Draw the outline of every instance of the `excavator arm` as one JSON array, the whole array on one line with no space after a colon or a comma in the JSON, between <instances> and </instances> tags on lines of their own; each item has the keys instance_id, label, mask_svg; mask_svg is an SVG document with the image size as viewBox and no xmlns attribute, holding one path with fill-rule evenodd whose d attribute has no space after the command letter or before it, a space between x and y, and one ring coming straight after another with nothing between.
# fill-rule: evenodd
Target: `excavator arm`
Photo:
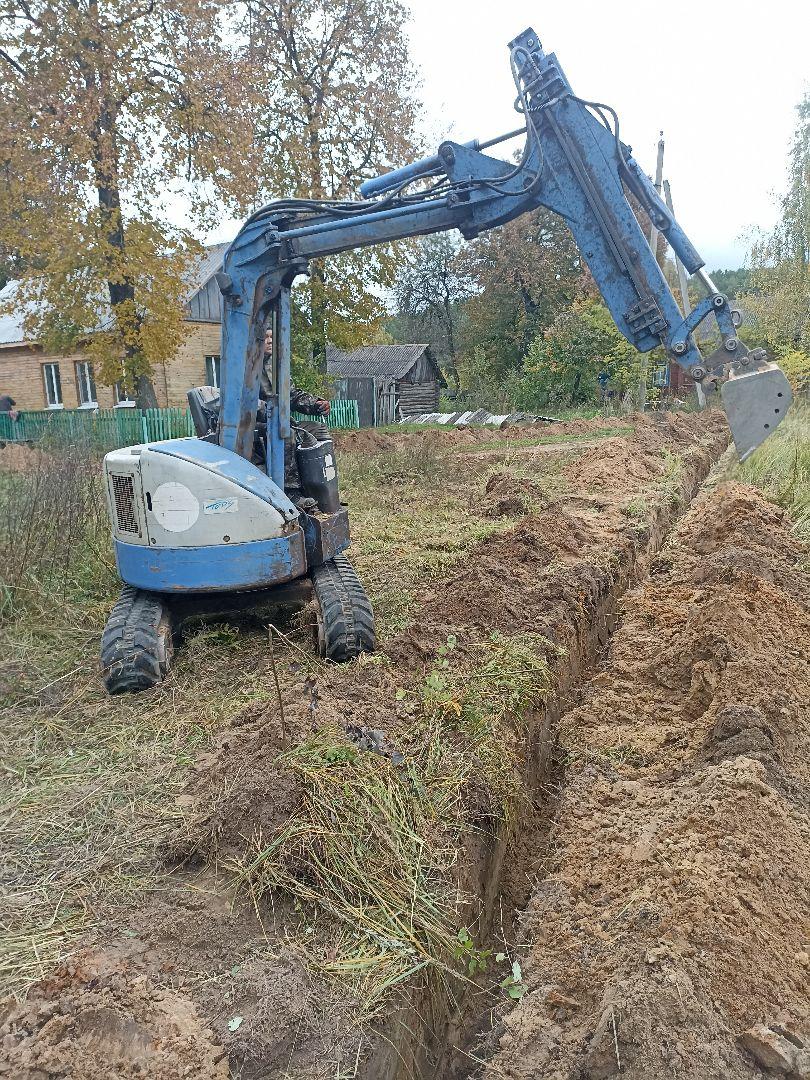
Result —
<instances>
[{"instance_id":1,"label":"excavator arm","mask_svg":"<svg viewBox=\"0 0 810 1080\"><path fill-rule=\"evenodd\" d=\"M445 141L436 154L361 184L359 202L278 199L252 214L229 249L218 281L224 298L219 444L249 459L252 454L266 326L272 320L274 399L268 403L268 473L283 486L284 439L289 435L290 289L296 276L307 273L309 260L356 248L455 228L468 239L543 205L565 219L621 334L641 353L663 345L669 358L710 391L719 386L738 454L743 460L777 427L792 400L789 383L778 367L765 361L763 350L750 351L735 333L741 318L705 272L703 260L620 137L618 117L610 107L576 97L554 54L544 52L532 28L510 42L510 61L517 91L516 107L526 126L485 144ZM628 192L637 199L689 273L698 279L707 295L684 318L627 199ZM693 335L698 325L713 315L723 343L712 355L704 359ZM525 132L525 143L520 161L514 164L484 152L490 147Z\"/></svg>"}]
</instances>

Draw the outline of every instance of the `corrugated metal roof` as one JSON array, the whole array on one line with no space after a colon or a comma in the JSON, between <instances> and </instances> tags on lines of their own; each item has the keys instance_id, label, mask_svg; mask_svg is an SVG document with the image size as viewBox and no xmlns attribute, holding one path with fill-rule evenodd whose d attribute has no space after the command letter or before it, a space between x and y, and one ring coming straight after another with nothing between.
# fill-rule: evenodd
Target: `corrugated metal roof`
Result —
<instances>
[{"instance_id":1,"label":"corrugated metal roof","mask_svg":"<svg viewBox=\"0 0 810 1080\"><path fill-rule=\"evenodd\" d=\"M404 377L419 359L427 348L428 344L399 344L360 347L350 352L344 352L331 346L327 346L327 370L329 374L345 377L386 377L397 379Z\"/></svg>"},{"instance_id":2,"label":"corrugated metal roof","mask_svg":"<svg viewBox=\"0 0 810 1080\"><path fill-rule=\"evenodd\" d=\"M230 243L222 243L207 247L190 274L186 299L186 303L221 269L223 258ZM34 310L32 305L17 304L9 314L0 314L0 346L26 344L23 327L26 315ZM8 302L13 302L18 292L20 282L11 280L0 292L0 305L5 307ZM106 302L101 306L100 317L100 326L109 318L109 309Z\"/></svg>"},{"instance_id":3,"label":"corrugated metal roof","mask_svg":"<svg viewBox=\"0 0 810 1080\"><path fill-rule=\"evenodd\" d=\"M190 276L187 300L206 285L213 275L221 270L224 255L230 245L230 242L208 246Z\"/></svg>"}]
</instances>

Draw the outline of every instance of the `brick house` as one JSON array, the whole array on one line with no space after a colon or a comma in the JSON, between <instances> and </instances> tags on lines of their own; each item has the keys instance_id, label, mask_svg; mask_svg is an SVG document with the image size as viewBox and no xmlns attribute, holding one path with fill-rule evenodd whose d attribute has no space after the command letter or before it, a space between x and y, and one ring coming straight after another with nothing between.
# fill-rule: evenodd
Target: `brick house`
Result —
<instances>
[{"instance_id":1,"label":"brick house","mask_svg":"<svg viewBox=\"0 0 810 1080\"><path fill-rule=\"evenodd\" d=\"M79 351L69 354L47 354L35 343L25 340L22 326L25 312L21 311L0 317L0 395L10 394L19 410L106 408L133 405L131 401L119 399L118 388L101 385L96 381L92 363ZM214 276L220 270L227 243L209 247L197 266L189 288L186 310L187 335L174 357L154 369L152 379L159 407L186 406L186 391L197 384L219 385L221 313L221 297ZM10 281L0 293L0 302L12 301L18 285Z\"/></svg>"}]
</instances>

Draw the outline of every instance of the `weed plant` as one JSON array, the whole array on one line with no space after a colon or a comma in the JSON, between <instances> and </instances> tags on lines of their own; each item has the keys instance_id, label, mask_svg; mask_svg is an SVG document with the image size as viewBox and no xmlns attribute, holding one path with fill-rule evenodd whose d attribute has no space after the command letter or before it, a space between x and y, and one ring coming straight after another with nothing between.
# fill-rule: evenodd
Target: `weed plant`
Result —
<instances>
[{"instance_id":1,"label":"weed plant","mask_svg":"<svg viewBox=\"0 0 810 1080\"><path fill-rule=\"evenodd\" d=\"M736 471L739 478L762 489L768 497L788 511L792 518L795 533L803 542L810 542L810 404L795 403L782 424Z\"/></svg>"}]
</instances>

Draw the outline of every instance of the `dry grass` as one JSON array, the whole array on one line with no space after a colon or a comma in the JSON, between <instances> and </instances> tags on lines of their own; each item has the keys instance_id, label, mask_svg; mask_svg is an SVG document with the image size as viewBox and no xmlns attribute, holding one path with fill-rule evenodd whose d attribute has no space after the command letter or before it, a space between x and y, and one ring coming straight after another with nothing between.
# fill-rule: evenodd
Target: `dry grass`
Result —
<instances>
[{"instance_id":1,"label":"dry grass","mask_svg":"<svg viewBox=\"0 0 810 1080\"><path fill-rule=\"evenodd\" d=\"M459 894L452 871L462 837L470 834L468 785L476 781L478 818L487 818L493 830L509 815L522 790L520 772L528 711L539 707L551 685L547 663L548 641L530 636L507 638L495 635L455 660L455 642L449 638L423 682L397 695L409 706L408 722L394 759L365 751L323 731L279 759L293 774L304 792L301 809L272 836L256 837L251 854L231 869L256 901L268 891L285 896L304 916L298 944L310 966L353 985L364 1021L374 1017L390 989L423 971L435 980L459 976L459 936L470 899ZM338 930L311 937L307 930L325 916L338 922Z\"/></svg>"},{"instance_id":2,"label":"dry grass","mask_svg":"<svg viewBox=\"0 0 810 1080\"><path fill-rule=\"evenodd\" d=\"M180 823L174 796L182 789L190 763L208 746L213 732L252 702L275 701L266 628L259 621L204 627L189 635L166 684L139 697L108 699L99 680L97 659L101 631L117 591L96 458L79 452L51 456L29 451L23 459L0 455L0 583L4 605L0 621L0 739L4 776L0 805L0 854L6 877L0 908L2 988L18 993L53 966L112 903L133 902L165 872L156 852ZM511 520L487 521L470 511L471 492L480 491L489 472L459 474L452 463L428 450L366 456L364 463L342 462L356 539L351 554L374 600L383 637L403 625L426 580L440 574L492 529L509 527ZM276 661L283 680L297 678L291 669L309 647L306 631L286 629L295 645L276 644Z\"/></svg>"},{"instance_id":3,"label":"dry grass","mask_svg":"<svg viewBox=\"0 0 810 1080\"><path fill-rule=\"evenodd\" d=\"M6 987L19 992L60 954L106 902L131 898L160 872L157 849L181 821L174 800L197 753L206 747L212 730L249 702L270 696L263 636L244 642L213 627L201 630L189 640L170 679L162 687L136 698L107 699L95 673L99 626L63 641L63 651L55 655L51 644L58 635L27 626L23 638L29 657L47 649L49 673L65 665L69 676L37 693L22 696L3 712L2 735L5 778L0 806L2 825L2 859L7 878L2 914L5 950L1 976Z\"/></svg>"},{"instance_id":4,"label":"dry grass","mask_svg":"<svg viewBox=\"0 0 810 1080\"><path fill-rule=\"evenodd\" d=\"M793 519L795 532L804 542L810 542L810 405L796 402L779 428L746 462L736 468L736 475L742 480L761 488L767 496L787 510Z\"/></svg>"},{"instance_id":5,"label":"dry grass","mask_svg":"<svg viewBox=\"0 0 810 1080\"><path fill-rule=\"evenodd\" d=\"M353 540L351 556L375 606L379 641L383 641L406 626L426 583L442 577L473 547L491 533L512 527L515 519L505 518L494 520L483 515L483 505L477 508L474 496L480 493L490 475L507 460L478 466L444 450L441 439L433 440L421 433L414 446L375 454L347 453L340 458L341 486L350 506Z\"/></svg>"}]
</instances>

